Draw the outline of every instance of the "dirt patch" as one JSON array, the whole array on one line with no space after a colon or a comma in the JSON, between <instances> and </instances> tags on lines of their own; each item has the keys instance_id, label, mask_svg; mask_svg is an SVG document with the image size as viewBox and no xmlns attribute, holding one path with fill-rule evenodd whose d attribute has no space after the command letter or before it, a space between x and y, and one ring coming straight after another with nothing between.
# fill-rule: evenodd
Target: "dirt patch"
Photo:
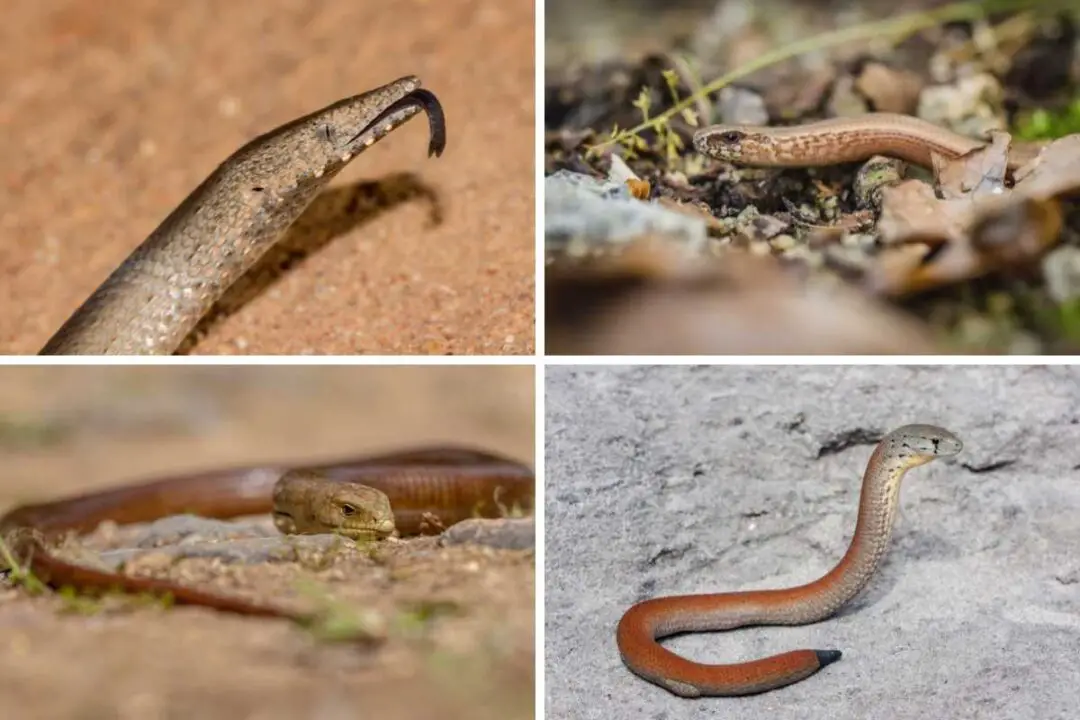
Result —
<instances>
[{"instance_id":1,"label":"dirt patch","mask_svg":"<svg viewBox=\"0 0 1080 720\"><path fill-rule=\"evenodd\" d=\"M0 37L8 51L0 62L3 177L5 211L0 226L0 352L35 353L66 318L202 179L243 143L283 122L408 74L416 74L440 99L447 115L448 145L441 159L428 160L426 122L413 121L357 159L299 221L284 246L237 289L191 349L197 353L532 354L534 339L534 12L532 3L494 4L473 1L381 3L274 1L257 5L149 2L90 7L74 0L54 0L12 6Z\"/></svg>"},{"instance_id":2,"label":"dirt patch","mask_svg":"<svg viewBox=\"0 0 1080 720\"><path fill-rule=\"evenodd\" d=\"M112 598L98 601L53 594L33 598L21 589L0 585L0 692L27 717L168 717L349 718L377 713L384 717L532 717L533 706L534 557L531 551L444 545L435 537L366 545L346 541L293 545L294 554L249 562L219 557L167 558L149 548L130 561L129 570L295 608L320 610L328 621L312 630L281 621L244 619L201 608L169 608L142 599ZM427 442L468 442L532 463L533 439L533 380L531 368L37 368L4 368L0 375L0 456L8 470L0 487L0 512L18 502L50 498L152 476L231 464L315 460ZM78 542L83 554L126 546L141 528L102 529ZM251 525L253 536L281 543L264 517ZM358 629L375 634L379 642L333 640Z\"/></svg>"}]
</instances>

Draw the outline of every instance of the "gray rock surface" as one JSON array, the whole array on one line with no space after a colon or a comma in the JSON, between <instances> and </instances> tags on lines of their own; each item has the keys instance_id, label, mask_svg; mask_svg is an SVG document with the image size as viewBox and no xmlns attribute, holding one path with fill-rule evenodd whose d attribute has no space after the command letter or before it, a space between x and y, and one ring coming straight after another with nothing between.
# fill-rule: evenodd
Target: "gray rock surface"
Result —
<instances>
[{"instance_id":1,"label":"gray rock surface","mask_svg":"<svg viewBox=\"0 0 1080 720\"><path fill-rule=\"evenodd\" d=\"M122 546L102 551L92 558L86 556L85 562L115 571L130 562L151 562L166 564L189 558L215 559L227 564L251 565L276 562L294 562L305 553L326 553L342 545L353 546L355 541L333 533L310 535L282 535L274 526L269 517L226 520L210 519L186 514L165 517L149 523L133 525L121 530L124 534ZM447 528L440 536L440 545L474 545L513 550L532 549L535 545L534 517L505 519L467 519Z\"/></svg>"},{"instance_id":2,"label":"gray rock surface","mask_svg":"<svg viewBox=\"0 0 1080 720\"><path fill-rule=\"evenodd\" d=\"M115 571L130 562L150 562L166 564L189 558L215 559L227 564L253 565L270 562L295 562L302 553L327 553L343 544L353 545L353 540L332 533L313 535L282 535L274 526L269 517L226 520L211 519L187 514L165 517L149 523L134 525L124 529L126 540L121 547L100 552L99 564Z\"/></svg>"},{"instance_id":3,"label":"gray rock surface","mask_svg":"<svg viewBox=\"0 0 1080 720\"><path fill-rule=\"evenodd\" d=\"M690 249L700 248L707 240L705 220L667 209L656 203L640 201L632 198L625 184L598 181L588 176L567 171L559 171L545 178L545 234L547 247L561 247L575 240L585 247L630 241L645 235L656 233L684 240Z\"/></svg>"},{"instance_id":4,"label":"gray rock surface","mask_svg":"<svg viewBox=\"0 0 1080 720\"><path fill-rule=\"evenodd\" d=\"M489 547L497 549L520 550L535 548L535 525L533 517L521 518L487 519L477 518L464 520L444 530L440 537L440 545L447 546L470 544Z\"/></svg>"},{"instance_id":5,"label":"gray rock surface","mask_svg":"<svg viewBox=\"0 0 1080 720\"><path fill-rule=\"evenodd\" d=\"M1061 366L982 367L884 366L547 367L546 374L546 462L545 588L546 716L550 718L733 718L1048 719L1080 717L1080 368ZM794 586L818 578L840 558L852 534L861 475L878 436L911 421L940 424L966 442L962 454L914 470L905 479L898 522L886 561L868 589L833 618L811 626L753 628L683 636L664 642L668 648L702 663L736 662L797 648L842 649L844 658L801 683L754 697L683 700L629 673L619 658L613 634L621 614L637 600L663 595Z\"/></svg>"}]
</instances>

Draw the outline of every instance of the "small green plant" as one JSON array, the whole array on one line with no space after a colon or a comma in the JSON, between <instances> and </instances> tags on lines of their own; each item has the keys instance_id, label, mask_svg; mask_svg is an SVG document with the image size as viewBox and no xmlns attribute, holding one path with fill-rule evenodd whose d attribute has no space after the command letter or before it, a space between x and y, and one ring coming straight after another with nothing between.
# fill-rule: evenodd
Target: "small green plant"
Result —
<instances>
[{"instance_id":1,"label":"small green plant","mask_svg":"<svg viewBox=\"0 0 1080 720\"><path fill-rule=\"evenodd\" d=\"M23 587L29 593L35 595L44 594L48 589L47 585L16 561L15 557L7 543L0 538L0 558L7 569L10 582L14 585Z\"/></svg>"},{"instance_id":2,"label":"small green plant","mask_svg":"<svg viewBox=\"0 0 1080 720\"><path fill-rule=\"evenodd\" d=\"M0 416L0 445L19 449L32 448L36 449L54 446L68 439L72 434L73 428L61 422L51 421L42 421L10 416Z\"/></svg>"},{"instance_id":3,"label":"small green plant","mask_svg":"<svg viewBox=\"0 0 1080 720\"><path fill-rule=\"evenodd\" d=\"M1020 118L1017 123L1017 135L1021 138L1027 140L1034 140L1053 139L1080 132L1080 97L1077 97L1067 106L1061 110L1054 112L1043 109L1036 109Z\"/></svg>"},{"instance_id":4,"label":"small green plant","mask_svg":"<svg viewBox=\"0 0 1080 720\"><path fill-rule=\"evenodd\" d=\"M1068 348L1080 347L1080 298L1073 298L1059 304L1043 296L1029 298L1027 304L1036 324L1040 331Z\"/></svg>"},{"instance_id":5,"label":"small green plant","mask_svg":"<svg viewBox=\"0 0 1080 720\"><path fill-rule=\"evenodd\" d=\"M444 616L461 614L462 610L459 604L451 601L420 601L399 612L394 620L394 629L396 633L407 636L416 637L421 636L436 618Z\"/></svg>"},{"instance_id":6,"label":"small green plant","mask_svg":"<svg viewBox=\"0 0 1080 720\"><path fill-rule=\"evenodd\" d=\"M625 130L614 128L606 140L588 148L587 155L596 156L617 143L631 150L641 150L648 147L640 137L641 132L651 129L662 135L661 127L678 114L690 110L693 104L719 90L758 71L810 52L814 52L852 42L880 39L888 39L897 43L922 30L952 22L985 18L988 14L1009 11L1039 11L1047 13L1065 9L1073 0L971 0L947 4L930 11L915 12L883 20L839 29L795 42L766 53L698 89L686 98L676 99L672 107L656 115L649 115L647 102L643 104L641 95L635 103L645 117L641 124ZM670 146L664 146L670 153Z\"/></svg>"},{"instance_id":7,"label":"small green plant","mask_svg":"<svg viewBox=\"0 0 1080 720\"><path fill-rule=\"evenodd\" d=\"M1080 299L1075 298L1058 306L1058 310L1059 324L1065 339L1075 346L1080 346Z\"/></svg>"},{"instance_id":8,"label":"small green plant","mask_svg":"<svg viewBox=\"0 0 1080 720\"><path fill-rule=\"evenodd\" d=\"M174 599L170 593L160 594L142 593L132 594L119 587L102 592L83 592L71 585L64 585L57 589L56 595L61 601L61 612L83 615L93 615L102 612L105 608L104 599L109 596L123 597L131 606L156 606L167 609L174 605ZM29 595L43 595L49 592L49 586L26 567L17 562L8 545L0 538L0 564L7 567L9 580L13 585L22 587Z\"/></svg>"},{"instance_id":9,"label":"small green plant","mask_svg":"<svg viewBox=\"0 0 1080 720\"><path fill-rule=\"evenodd\" d=\"M673 115L665 113L655 119L651 116L652 98L650 90L643 87L637 98L632 104L642 114L642 123L638 128L651 128L657 135L657 144L656 151L663 153L669 162L677 160L685 146L681 136L670 127L669 120ZM648 150L649 146L638 130L622 132L616 126L611 133L611 141L618 143L625 149L624 155L629 159L636 158L639 152ZM681 99L678 92L679 79L676 72L669 69L662 73L674 105L678 105ZM680 112L691 126L698 126L697 112L690 108L686 108Z\"/></svg>"},{"instance_id":10,"label":"small green plant","mask_svg":"<svg viewBox=\"0 0 1080 720\"><path fill-rule=\"evenodd\" d=\"M61 611L67 613L77 615L89 616L98 614L103 611L105 606L102 598L80 594L76 588L69 586L64 586L59 589L57 595L62 601Z\"/></svg>"},{"instance_id":11,"label":"small green plant","mask_svg":"<svg viewBox=\"0 0 1080 720\"><path fill-rule=\"evenodd\" d=\"M317 609L299 623L318 640L326 642L348 642L353 641L378 642L384 638L384 621L380 614L371 610L361 611L351 604L333 599L326 590L309 581L300 581L297 586L299 592L316 602Z\"/></svg>"}]
</instances>

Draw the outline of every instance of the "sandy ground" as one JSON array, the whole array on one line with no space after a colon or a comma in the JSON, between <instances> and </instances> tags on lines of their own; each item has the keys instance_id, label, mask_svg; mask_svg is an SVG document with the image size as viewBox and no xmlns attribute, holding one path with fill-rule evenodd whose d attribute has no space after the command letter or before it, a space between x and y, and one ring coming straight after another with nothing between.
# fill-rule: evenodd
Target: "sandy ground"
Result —
<instances>
[{"instance_id":1,"label":"sandy ground","mask_svg":"<svg viewBox=\"0 0 1080 720\"><path fill-rule=\"evenodd\" d=\"M200 608L163 609L116 600L86 605L55 596L30 597L21 589L0 583L0 697L23 718L294 718L531 717L533 712L534 561L532 553L461 546L440 548L428 537L374 553L347 549L295 563L227 564L189 559L168 570L172 578L295 607L298 591L314 589L317 602L338 602L392 622L387 641L375 649L326 642L284 621L243 619ZM478 445L532 464L535 443L532 368L43 368L0 368L0 514L15 503L56 497L155 476L237 464L315 461L427 443L450 442Z\"/></svg>"},{"instance_id":2,"label":"sandy ground","mask_svg":"<svg viewBox=\"0 0 1080 720\"><path fill-rule=\"evenodd\" d=\"M240 3L160 1L89 4L78 0L14 1L5 8L0 65L0 161L0 353L35 353L62 322L204 177L243 143L283 122L406 74L416 74L441 99L447 116L448 146L441 159L427 159L427 124L418 118L371 149L344 171L287 236L288 249L271 257L224 304L192 351L200 353L532 354L534 323L534 10L532 2L498 3L464 0L370 3L292 0Z\"/></svg>"},{"instance_id":3,"label":"sandy ground","mask_svg":"<svg viewBox=\"0 0 1080 720\"><path fill-rule=\"evenodd\" d=\"M1080 561L1075 550L1080 544L1080 371L1069 367L939 368L869 367L550 368L546 377L546 712L550 718L734 717L745 718L1073 718L1080 703ZM868 590L836 618L810 626L682 636L666 646L697 661L715 663L745 660L799 647L843 649L843 659L802 683L752 698L681 699L632 675L620 662L613 634L621 613L635 601L659 595L792 586L817 578L835 564L850 538L861 475L876 435L908 422L936 423L954 431L966 442L962 455L913 470L905 481L898 526L885 564Z\"/></svg>"}]
</instances>

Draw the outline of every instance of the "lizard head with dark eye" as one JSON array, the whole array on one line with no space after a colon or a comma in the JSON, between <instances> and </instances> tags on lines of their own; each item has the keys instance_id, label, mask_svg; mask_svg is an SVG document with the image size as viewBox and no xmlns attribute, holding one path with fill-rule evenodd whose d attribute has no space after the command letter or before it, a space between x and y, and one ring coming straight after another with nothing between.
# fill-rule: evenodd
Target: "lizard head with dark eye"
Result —
<instances>
[{"instance_id":1,"label":"lizard head with dark eye","mask_svg":"<svg viewBox=\"0 0 1080 720\"><path fill-rule=\"evenodd\" d=\"M724 160L732 160L737 159L746 138L746 133L738 129L717 127L703 129L694 134L694 147L700 153Z\"/></svg>"}]
</instances>

